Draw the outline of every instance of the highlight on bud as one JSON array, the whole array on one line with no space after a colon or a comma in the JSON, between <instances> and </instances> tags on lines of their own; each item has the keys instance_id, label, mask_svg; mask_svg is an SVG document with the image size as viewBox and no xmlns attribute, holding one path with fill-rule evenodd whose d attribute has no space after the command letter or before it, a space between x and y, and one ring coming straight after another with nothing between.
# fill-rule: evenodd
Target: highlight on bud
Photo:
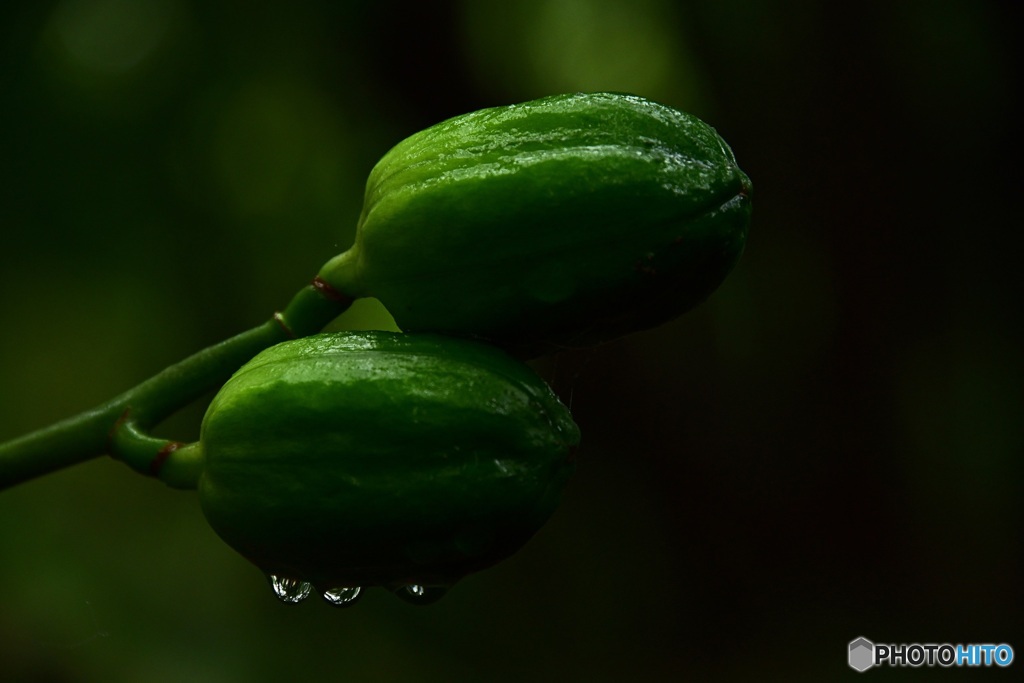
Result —
<instances>
[{"instance_id":1,"label":"highlight on bud","mask_svg":"<svg viewBox=\"0 0 1024 683\"><path fill-rule=\"evenodd\" d=\"M354 246L325 264L319 277L350 297L378 297L405 331L429 331L477 337L527 354L562 346L588 345L665 322L704 300L722 281L741 255L749 226L751 185L725 142L711 127L689 114L636 96L612 93L558 95L516 105L481 110L450 119L407 138L388 152L370 173Z\"/></svg>"}]
</instances>

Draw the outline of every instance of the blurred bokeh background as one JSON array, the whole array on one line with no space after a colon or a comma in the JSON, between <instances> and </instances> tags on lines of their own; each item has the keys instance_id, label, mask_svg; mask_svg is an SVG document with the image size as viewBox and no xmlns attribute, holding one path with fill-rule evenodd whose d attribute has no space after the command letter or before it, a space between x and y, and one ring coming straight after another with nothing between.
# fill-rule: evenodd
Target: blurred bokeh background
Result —
<instances>
[{"instance_id":1,"label":"blurred bokeh background","mask_svg":"<svg viewBox=\"0 0 1024 683\"><path fill-rule=\"evenodd\" d=\"M295 608L277 604L260 573L220 542L203 521L194 494L172 491L105 458L0 492L0 674L4 681L505 681L830 680L847 674L848 641L1010 643L1024 657L1022 562L1024 402L1017 168L1014 103L1020 6L981 1L580 0L251 3L185 0L16 0L0 8L0 389L0 441L99 403L198 349L262 321L351 240L367 171L392 144L418 129L468 110L574 90L628 90L694 113L718 128L755 184L754 223L746 254L729 280L706 304L671 324L586 353L571 353L536 365L571 406L585 435L576 476L552 522L515 558L467 580L430 608L413 608L378 589L344 612L313 599ZM194 438L202 405L186 410L163 428L178 438ZM871 672L888 681L970 674L924 669ZM384 319L369 307L349 323L373 325Z\"/></svg>"}]
</instances>

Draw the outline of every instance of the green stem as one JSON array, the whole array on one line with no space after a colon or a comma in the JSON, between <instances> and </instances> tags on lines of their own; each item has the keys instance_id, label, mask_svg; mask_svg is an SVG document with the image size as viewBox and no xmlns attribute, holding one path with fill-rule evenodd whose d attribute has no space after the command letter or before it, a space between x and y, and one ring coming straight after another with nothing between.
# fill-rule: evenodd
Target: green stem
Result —
<instances>
[{"instance_id":1,"label":"green stem","mask_svg":"<svg viewBox=\"0 0 1024 683\"><path fill-rule=\"evenodd\" d=\"M318 278L298 292L283 312L277 313L266 323L201 351L170 367L102 405L47 427L0 445L0 490L110 452L112 438L122 422L130 415L133 433L142 434L179 409L226 381L234 371L262 350L282 341L316 333L351 304L351 299L333 290ZM135 456L127 462L137 470L150 473L150 464Z\"/></svg>"}]
</instances>

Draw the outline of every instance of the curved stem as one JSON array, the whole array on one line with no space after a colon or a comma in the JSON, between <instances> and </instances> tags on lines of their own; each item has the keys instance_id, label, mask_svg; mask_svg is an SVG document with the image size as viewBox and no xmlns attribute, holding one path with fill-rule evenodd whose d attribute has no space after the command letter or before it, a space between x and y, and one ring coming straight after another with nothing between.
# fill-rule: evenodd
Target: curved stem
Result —
<instances>
[{"instance_id":1,"label":"curved stem","mask_svg":"<svg viewBox=\"0 0 1024 683\"><path fill-rule=\"evenodd\" d=\"M130 415L130 410L126 410L119 419L110 433L109 442L110 454L139 472L158 478L166 484L174 488L193 489L197 487L203 469L203 448L200 442L188 444L177 441L154 437L144 432Z\"/></svg>"},{"instance_id":2,"label":"curved stem","mask_svg":"<svg viewBox=\"0 0 1024 683\"><path fill-rule=\"evenodd\" d=\"M277 313L262 325L205 349L168 368L100 406L0 445L0 490L39 476L109 453L112 439L123 415L130 413L134 431L144 437L144 433L174 412L226 381L235 370L262 350L279 342L316 333L351 304L352 300L332 289L318 278L298 292L283 312ZM149 463L140 468L133 459L128 463L141 471L149 473Z\"/></svg>"}]
</instances>

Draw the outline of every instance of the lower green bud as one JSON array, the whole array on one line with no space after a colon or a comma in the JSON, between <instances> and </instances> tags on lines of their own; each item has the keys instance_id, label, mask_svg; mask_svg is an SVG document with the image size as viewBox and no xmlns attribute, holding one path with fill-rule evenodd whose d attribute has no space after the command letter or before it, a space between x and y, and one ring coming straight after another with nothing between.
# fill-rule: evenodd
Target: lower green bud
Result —
<instances>
[{"instance_id":1,"label":"lower green bud","mask_svg":"<svg viewBox=\"0 0 1024 683\"><path fill-rule=\"evenodd\" d=\"M359 594L350 588L383 584L411 601L427 602L464 575L506 558L528 540L552 513L573 468L569 456L580 435L567 409L528 367L490 346L440 336L370 332L320 335L281 344L259 354L234 375L213 400L203 421L200 443L204 466L198 487L203 511L214 530L236 550L273 577L273 588L284 601L296 601L308 594L312 583L331 604L347 604Z\"/></svg>"},{"instance_id":2,"label":"lower green bud","mask_svg":"<svg viewBox=\"0 0 1024 683\"><path fill-rule=\"evenodd\" d=\"M749 179L738 167L730 149L712 128L689 114L635 96L599 93L560 95L511 106L477 111L446 121L401 141L371 170L354 246L325 265L319 276L347 295L378 297L405 331L430 331L479 337L526 354L561 346L586 345L665 322L705 299L721 282L738 259L746 239L751 208Z\"/></svg>"}]
</instances>

